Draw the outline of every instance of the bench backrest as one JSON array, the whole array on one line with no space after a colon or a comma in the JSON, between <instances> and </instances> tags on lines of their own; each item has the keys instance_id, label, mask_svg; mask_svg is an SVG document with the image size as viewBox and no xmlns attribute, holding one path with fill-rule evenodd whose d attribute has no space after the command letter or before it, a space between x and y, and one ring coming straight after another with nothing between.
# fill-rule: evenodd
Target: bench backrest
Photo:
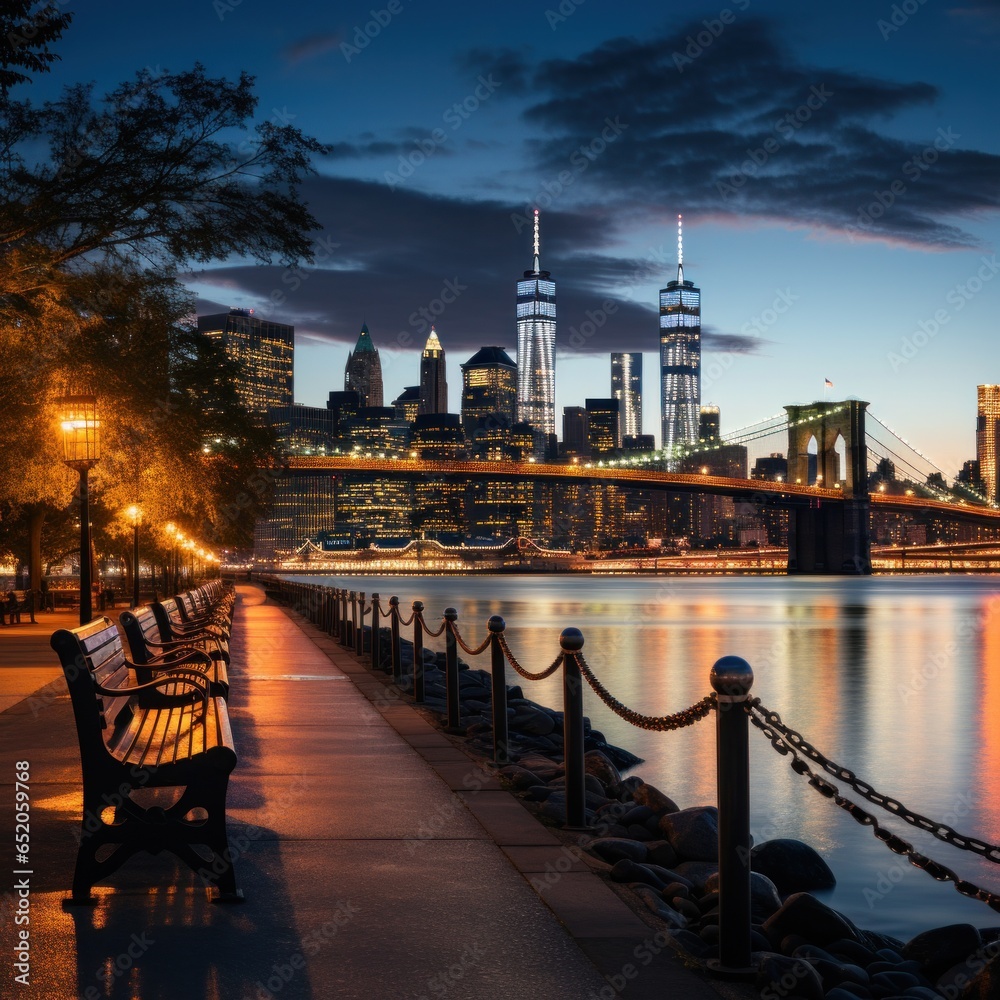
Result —
<instances>
[{"instance_id":1,"label":"bench backrest","mask_svg":"<svg viewBox=\"0 0 1000 1000\"><path fill-rule=\"evenodd\" d=\"M146 664L152 655L146 641L155 643L169 640L163 636L153 610L146 606L123 612L119 618L119 625L124 632L129 646L132 661L137 664Z\"/></svg>"},{"instance_id":2,"label":"bench backrest","mask_svg":"<svg viewBox=\"0 0 1000 1000\"><path fill-rule=\"evenodd\" d=\"M104 742L103 731L131 718L130 695L102 695L96 690L95 683L112 690L129 686L131 681L118 629L108 618L102 617L72 630L62 629L56 631L51 638L51 646L59 656L71 697L82 753L88 755L97 742Z\"/></svg>"},{"instance_id":3,"label":"bench backrest","mask_svg":"<svg viewBox=\"0 0 1000 1000\"><path fill-rule=\"evenodd\" d=\"M168 641L174 637L172 627L172 620L180 625L177 603L174 598L165 598L164 600L153 604L152 609L163 641Z\"/></svg>"}]
</instances>

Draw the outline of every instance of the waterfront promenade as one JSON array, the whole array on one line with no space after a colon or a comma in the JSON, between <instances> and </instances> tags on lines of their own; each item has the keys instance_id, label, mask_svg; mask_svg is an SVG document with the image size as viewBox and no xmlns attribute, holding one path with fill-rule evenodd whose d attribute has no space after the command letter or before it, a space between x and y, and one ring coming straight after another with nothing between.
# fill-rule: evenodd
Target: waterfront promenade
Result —
<instances>
[{"instance_id":1,"label":"waterfront promenade","mask_svg":"<svg viewBox=\"0 0 1000 1000\"><path fill-rule=\"evenodd\" d=\"M670 948L657 946L656 929L633 912L579 857L570 858L562 843L458 746L325 635L249 586L241 586L234 624L230 711L239 761L229 791L229 833L246 904L215 907L194 875L164 857L137 856L97 891L97 907L62 910L71 878L81 806L79 764L71 708L48 638L54 628L73 626L70 614L40 615L38 626L19 626L0 634L0 754L3 815L11 817L14 763L27 760L31 770L31 984L23 996L48 997L367 998L451 997L472 1000L530 996L571 1000L620 996L637 1000L668 995L677 1000L748 996L743 988L703 979L683 967ZM4 885L0 924L5 988L11 977L12 897Z\"/></svg>"}]
</instances>

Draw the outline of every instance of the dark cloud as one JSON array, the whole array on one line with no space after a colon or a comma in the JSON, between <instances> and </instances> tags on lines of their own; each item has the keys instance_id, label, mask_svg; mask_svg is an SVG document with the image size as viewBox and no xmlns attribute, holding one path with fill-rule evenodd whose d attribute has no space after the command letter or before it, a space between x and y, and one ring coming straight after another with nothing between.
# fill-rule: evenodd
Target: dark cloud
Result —
<instances>
[{"instance_id":1,"label":"dark cloud","mask_svg":"<svg viewBox=\"0 0 1000 1000\"><path fill-rule=\"evenodd\" d=\"M297 40L284 48L281 53L282 58L291 66L295 66L307 60L321 55L335 48L340 44L341 38L338 33L325 33L310 36Z\"/></svg>"},{"instance_id":2,"label":"dark cloud","mask_svg":"<svg viewBox=\"0 0 1000 1000\"><path fill-rule=\"evenodd\" d=\"M526 51L519 51L507 48L474 48L459 55L456 60L459 70L474 76L494 77L500 85L499 91L506 97L522 95L527 91L531 69L531 65Z\"/></svg>"},{"instance_id":3,"label":"dark cloud","mask_svg":"<svg viewBox=\"0 0 1000 1000\"><path fill-rule=\"evenodd\" d=\"M702 331L702 346L705 351L747 355L760 353L764 348L770 346L772 342L759 337L719 332L705 326Z\"/></svg>"},{"instance_id":4,"label":"dark cloud","mask_svg":"<svg viewBox=\"0 0 1000 1000\"><path fill-rule=\"evenodd\" d=\"M753 216L837 231L855 239L881 239L934 249L977 246L975 238L954 222L1000 208L1000 156L969 149L947 120L916 142L887 136L885 124L904 111L933 104L938 90L925 82L895 82L830 68L803 64L783 45L773 22L740 16L714 37L697 21L659 39L612 38L575 59L549 59L529 68L523 55L494 52L495 65L506 65L536 98L523 115L545 135L526 144L542 181L571 176L578 196L648 214L684 212L718 216Z\"/></svg>"},{"instance_id":5,"label":"dark cloud","mask_svg":"<svg viewBox=\"0 0 1000 1000\"><path fill-rule=\"evenodd\" d=\"M515 283L531 265L531 227L521 207L499 202L460 200L351 179L318 177L309 180L302 191L323 225L314 263L297 269L233 265L199 273L196 280L226 289L199 303L199 311L217 308L220 297L229 306L255 306L259 314L294 323L301 335L353 344L363 319L367 319L377 346L387 350L422 347L433 320L447 351L470 354L486 343L516 347ZM550 266L558 285L559 349L603 353L613 350L651 350L657 343L656 297L638 286L670 280L675 273L662 247L640 260L621 259L609 253L620 235L606 218L594 212L550 211L543 213L542 267Z\"/></svg>"}]
</instances>

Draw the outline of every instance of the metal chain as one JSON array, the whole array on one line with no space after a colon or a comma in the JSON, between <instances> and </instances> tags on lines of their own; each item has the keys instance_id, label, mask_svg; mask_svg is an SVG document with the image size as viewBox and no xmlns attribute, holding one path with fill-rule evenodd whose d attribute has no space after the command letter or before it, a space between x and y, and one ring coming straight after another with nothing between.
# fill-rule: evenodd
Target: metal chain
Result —
<instances>
[{"instance_id":1,"label":"metal chain","mask_svg":"<svg viewBox=\"0 0 1000 1000\"><path fill-rule=\"evenodd\" d=\"M795 747L788 742L782 733L756 714L754 701L746 703L746 709L751 721L770 741L775 750L784 756L791 754L790 766L796 773L808 776L810 785L824 797L831 800L861 824L872 827L873 835L882 842L895 854L906 856L911 864L924 871L937 881L951 881L960 894L983 902L995 911L1000 912L1000 895L961 878L952 870L915 850L912 844L881 826L875 816L855 803L842 796L836 786L811 770L806 762L798 756Z\"/></svg>"},{"instance_id":2,"label":"metal chain","mask_svg":"<svg viewBox=\"0 0 1000 1000\"><path fill-rule=\"evenodd\" d=\"M714 693L706 696L701 700L688 708L672 715L656 717L644 715L629 708L612 696L593 673L581 652L575 654L582 674L598 696L612 712L636 727L653 731L673 731L695 724L707 716L716 706L716 697Z\"/></svg>"},{"instance_id":3,"label":"metal chain","mask_svg":"<svg viewBox=\"0 0 1000 1000\"><path fill-rule=\"evenodd\" d=\"M447 620L442 620L441 627L436 631L432 630L427 624L422 613L419 613L419 620L424 630L425 634L435 638L441 636L444 632L447 624ZM418 613L414 613L414 617L416 617Z\"/></svg>"},{"instance_id":4,"label":"metal chain","mask_svg":"<svg viewBox=\"0 0 1000 1000\"><path fill-rule=\"evenodd\" d=\"M474 656L478 656L489 646L491 638L489 634L479 647L473 648L467 645L461 635L456 623L450 622L450 628L458 644L467 655Z\"/></svg>"},{"instance_id":5,"label":"metal chain","mask_svg":"<svg viewBox=\"0 0 1000 1000\"><path fill-rule=\"evenodd\" d=\"M403 619L397 608L397 616L400 624L404 627L408 627L413 621L416 613L411 611L411 616L407 619Z\"/></svg>"},{"instance_id":6,"label":"metal chain","mask_svg":"<svg viewBox=\"0 0 1000 1000\"><path fill-rule=\"evenodd\" d=\"M909 809L897 799L879 793L868 783L860 779L850 770L832 761L819 751L800 734L783 723L779 715L762 705L758 697L748 701L749 711L758 711L769 726L780 732L788 744L820 765L828 774L849 785L866 800L900 818L910 825L930 833L936 838L959 849L973 852L994 863L1000 863L1000 846L988 844L976 838L965 836L943 823L936 822Z\"/></svg>"},{"instance_id":7,"label":"metal chain","mask_svg":"<svg viewBox=\"0 0 1000 1000\"><path fill-rule=\"evenodd\" d=\"M564 655L561 651L549 667L538 673L532 673L523 668L514 656L507 643L504 633L497 633L500 646L507 660L517 673L528 680L536 681L544 679L552 675L562 664Z\"/></svg>"}]
</instances>

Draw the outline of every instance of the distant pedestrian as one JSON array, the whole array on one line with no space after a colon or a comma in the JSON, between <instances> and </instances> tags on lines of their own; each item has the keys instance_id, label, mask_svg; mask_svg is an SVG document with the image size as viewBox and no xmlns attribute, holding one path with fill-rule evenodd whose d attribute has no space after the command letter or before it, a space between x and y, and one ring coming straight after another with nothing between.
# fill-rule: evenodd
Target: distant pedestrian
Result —
<instances>
[{"instance_id":1,"label":"distant pedestrian","mask_svg":"<svg viewBox=\"0 0 1000 1000\"><path fill-rule=\"evenodd\" d=\"M20 611L18 601L15 593L12 589L7 596L7 611L10 617L10 624L20 623Z\"/></svg>"}]
</instances>

